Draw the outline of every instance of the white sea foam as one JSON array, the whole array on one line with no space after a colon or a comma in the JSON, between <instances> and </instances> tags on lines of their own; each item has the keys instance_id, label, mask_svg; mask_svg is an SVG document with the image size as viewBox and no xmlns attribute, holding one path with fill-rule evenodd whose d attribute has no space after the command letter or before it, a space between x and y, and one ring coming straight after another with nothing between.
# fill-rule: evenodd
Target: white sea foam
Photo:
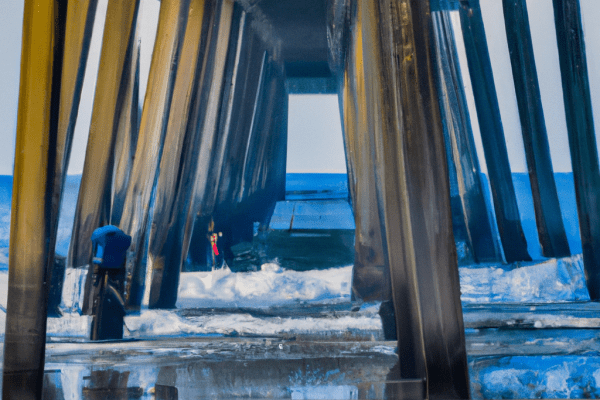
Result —
<instances>
[{"instance_id":1,"label":"white sea foam","mask_svg":"<svg viewBox=\"0 0 600 400\"><path fill-rule=\"evenodd\" d=\"M589 301L589 294L586 287L583 266L583 259L581 254L569 257L515 266L512 270L500 265L473 268L463 267L459 269L462 296L461 301L468 303L513 302L528 302L541 303L563 301Z\"/></svg>"},{"instance_id":2,"label":"white sea foam","mask_svg":"<svg viewBox=\"0 0 600 400\"><path fill-rule=\"evenodd\" d=\"M225 268L208 272L190 272L181 274L177 306L179 308L216 307L264 307L301 302L326 302L349 301L350 297L352 266L322 270L302 271L285 270L275 263L263 264L260 271L233 273L229 268Z\"/></svg>"},{"instance_id":3,"label":"white sea foam","mask_svg":"<svg viewBox=\"0 0 600 400\"><path fill-rule=\"evenodd\" d=\"M234 273L227 268L205 272L189 272L181 274L177 305L177 309L204 308L237 308L294 307L303 304L332 304L349 302L352 271L352 266L322 270L302 271L285 270L275 263L264 264L260 271ZM460 267L462 302L545 302L589 299L585 286L581 256L533 264L510 270L495 266L480 268ZM146 310L139 315L126 317L126 325L131 335L141 337L148 336L245 333L250 334L276 334L288 332L337 331L348 329L379 330L381 326L376 304L364 304L360 314L353 317L331 318L276 318L258 317L243 313L206 315L186 318L175 312ZM58 336L88 336L90 318L79 316L85 278L85 269L67 270L64 284L62 309L65 314L63 318L49 319L48 334ZM531 322L544 327L549 327L567 322L562 318L544 315ZM0 270L0 307L6 308L8 273ZM600 319L586 320L586 326L598 326ZM5 313L0 312L0 329L4 328Z\"/></svg>"},{"instance_id":4,"label":"white sea foam","mask_svg":"<svg viewBox=\"0 0 600 400\"><path fill-rule=\"evenodd\" d=\"M196 272L182 273L179 290L178 309L187 308L228 307L260 308L276 306L298 306L302 304L332 304L350 301L351 266L317 271L297 271L285 270L276 264L264 264L260 271L233 273L227 268L206 272ZM288 333L341 332L349 330L368 331L381 331L381 323L377 313L378 305L369 303L364 305L364 310L357 314L325 318L313 317L258 317L246 313L210 314L184 318L174 310L144 310L138 315L126 316L126 336L143 337L216 334L249 334L264 335ZM89 336L90 317L79 315L86 269L73 269L66 272L62 303L63 317L48 319L48 334L52 336L73 337L85 337ZM7 281L7 271L0 271L0 306L6 307ZM4 328L5 313L0 310L0 329Z\"/></svg>"},{"instance_id":5,"label":"white sea foam","mask_svg":"<svg viewBox=\"0 0 600 400\"><path fill-rule=\"evenodd\" d=\"M205 315L189 318L184 318L170 311L164 310L145 310L138 316L127 316L125 323L131 335L135 337L147 337L185 335L220 334L227 335L235 334L270 335L289 333L342 332L350 330L373 331L378 331L382 329L379 317L375 315L344 316L335 318L293 317L256 317L249 314L227 314Z\"/></svg>"}]
</instances>

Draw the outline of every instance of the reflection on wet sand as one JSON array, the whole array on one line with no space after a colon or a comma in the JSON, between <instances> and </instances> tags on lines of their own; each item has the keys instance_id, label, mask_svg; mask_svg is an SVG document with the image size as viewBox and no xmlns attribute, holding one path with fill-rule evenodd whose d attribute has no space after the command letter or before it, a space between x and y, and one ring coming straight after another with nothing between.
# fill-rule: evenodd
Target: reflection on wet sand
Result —
<instances>
[{"instance_id":1,"label":"reflection on wet sand","mask_svg":"<svg viewBox=\"0 0 600 400\"><path fill-rule=\"evenodd\" d=\"M79 398L88 400L111 399L166 399L253 398L353 398L380 399L386 397L386 392L394 388L396 394L405 384L419 388L423 382L400 383L388 381L396 376L390 371L399 359L394 352L395 342L335 342L247 338L225 338L217 340L197 338L142 342L118 342L97 344L81 343L57 343L48 352L43 397L48 400Z\"/></svg>"}]
</instances>

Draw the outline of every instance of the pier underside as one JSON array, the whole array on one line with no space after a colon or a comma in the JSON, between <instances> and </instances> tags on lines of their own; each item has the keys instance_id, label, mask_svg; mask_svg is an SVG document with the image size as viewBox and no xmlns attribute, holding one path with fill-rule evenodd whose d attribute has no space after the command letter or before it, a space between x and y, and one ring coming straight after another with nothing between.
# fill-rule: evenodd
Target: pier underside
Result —
<instances>
[{"instance_id":1,"label":"pier underside","mask_svg":"<svg viewBox=\"0 0 600 400\"><path fill-rule=\"evenodd\" d=\"M128 314L176 308L182 272L209 270L228 264L232 271L252 271L273 260L273 251L300 271L312 268L288 246L310 247L325 265L327 247L343 249L342 264L352 264L351 301L341 313L351 314L367 303L381 304L382 328L367 343L363 337L336 337L336 344L321 344L322 336L203 340L188 347L184 340L175 341L173 352L194 354L192 361L180 364L172 357L150 368L157 398L191 398L184 390L212 397L213 386L223 388L222 396L246 396L218 380L230 379L260 392L302 370L297 382L286 382L286 396L318 397L318 387L308 379L318 373L307 359L345 376L330 380L347 396L398 398L467 399L472 393L468 375L485 369L483 357L497 354L477 353L479 346L497 333L469 331L465 342L465 318L479 312L475 307L463 316L458 264L531 262L515 193L478 0L162 0L145 95L140 98L140 0L108 0L102 47L87 148L65 269L87 278L80 310L85 317L94 310L91 234L99 227L114 224L133 239L126 255L123 302ZM48 306L57 304L55 248L61 203L98 0L25 0L17 142L13 185L3 398L59 398L66 378L44 374ZM600 203L594 200L600 185L591 105L578 0L553 0L559 44L559 50L586 280L591 300L600 298ZM518 32L511 58L524 137L539 243L546 258L568 257L570 251L559 205L541 107L524 0L504 1L506 27ZM347 171L347 195L319 199L285 197L289 94L337 94L342 125ZM145 395L127 383L131 370L115 368L109 356L105 368L94 368L82 392L93 400L119 392L122 399ZM487 187L478 161L456 46L457 39L463 40L487 165L491 202L486 199ZM112 350L134 364L145 360L145 350L122 342ZM78 355L59 345L48 354L52 366ZM322 212L321 226L300 223ZM361 349L350 357L342 355L351 344ZM462 37L456 38L452 19L462 27ZM81 356L82 371L95 361ZM479 321L468 329L490 328ZM189 382L204 381L203 391ZM323 345L323 357L315 353Z\"/></svg>"}]
</instances>

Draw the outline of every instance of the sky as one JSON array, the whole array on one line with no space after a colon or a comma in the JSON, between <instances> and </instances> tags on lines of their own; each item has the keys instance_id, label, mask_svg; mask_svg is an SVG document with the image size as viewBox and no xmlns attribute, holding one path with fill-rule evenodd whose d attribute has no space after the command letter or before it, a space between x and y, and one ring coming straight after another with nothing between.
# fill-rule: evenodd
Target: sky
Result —
<instances>
[{"instance_id":1,"label":"sky","mask_svg":"<svg viewBox=\"0 0 600 400\"><path fill-rule=\"evenodd\" d=\"M290 95L289 102L288 129L287 172L322 173L346 173L346 166L338 100L337 95Z\"/></svg>"},{"instance_id":2,"label":"sky","mask_svg":"<svg viewBox=\"0 0 600 400\"><path fill-rule=\"evenodd\" d=\"M552 0L527 0L528 12L542 101L554 172L572 172L564 109ZM527 168L524 154L521 130L503 19L497 17L503 15L501 0L480 0L495 83L512 172L526 172ZM597 140L600 144L600 36L596 25L600 17L600 2L596 0L580 0L587 53L588 69L594 114L599 117L595 121L595 129ZM475 139L478 143L478 154L484 173L486 170L474 103L470 89L467 89L471 119L473 123ZM463 53L461 64L463 79L466 86L471 86L467 70L466 58ZM457 17L454 24L454 29L460 31L460 24ZM464 47L463 42L457 39L457 46Z\"/></svg>"},{"instance_id":3,"label":"sky","mask_svg":"<svg viewBox=\"0 0 600 400\"><path fill-rule=\"evenodd\" d=\"M345 172L342 135L337 98L332 95L296 95L290 97L288 123L288 172ZM542 100L555 172L569 172L571 169L554 27L552 5L552 0L527 0L536 61L540 83ZM21 32L22 28L23 0L3 1L3 11L0 15L0 101L0 138L4 145L0 147L0 175L12 175L18 94ZM511 166L513 172L526 172L521 132L503 21L501 0L481 0L482 10ZM98 10L75 133L69 173L76 174L82 172L94 92L107 0L99 0ZM591 29L600 18L600 2L596 0L581 0L592 99L595 115L600 115L600 36L597 29ZM159 9L158 0L142 0L141 53L141 101L143 101ZM482 170L486 171L465 57L461 52L462 42L457 42L462 57L461 66ZM596 133L600 140L600 117L595 120ZM454 24L456 32L461 31L457 18Z\"/></svg>"}]
</instances>

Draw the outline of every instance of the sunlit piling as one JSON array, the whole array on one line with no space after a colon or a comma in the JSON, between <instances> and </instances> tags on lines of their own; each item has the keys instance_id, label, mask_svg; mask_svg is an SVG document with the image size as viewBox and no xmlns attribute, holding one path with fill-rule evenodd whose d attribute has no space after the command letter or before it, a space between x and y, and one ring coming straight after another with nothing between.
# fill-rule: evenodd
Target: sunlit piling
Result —
<instances>
[{"instance_id":1,"label":"sunlit piling","mask_svg":"<svg viewBox=\"0 0 600 400\"><path fill-rule=\"evenodd\" d=\"M52 198L53 216L51 232L56 232L58 228L59 214L70 156L72 141L80 103L81 94L97 6L97 0L88 0L79 2L73 2L67 7L66 26L60 40L64 40L64 50L62 56L62 70L60 84L60 104L54 117L58 116L56 151L54 170L54 184ZM62 292L62 279L64 279L64 264L60 272L56 272L62 277L56 277L52 280L58 285L51 292L49 302L55 304L59 304ZM56 238L56 234L54 233L50 238L49 250L54 251Z\"/></svg>"},{"instance_id":2,"label":"sunlit piling","mask_svg":"<svg viewBox=\"0 0 600 400\"><path fill-rule=\"evenodd\" d=\"M591 300L600 300L600 202L597 197L600 192L600 172L589 83L584 36L582 25L579 0L554 0L554 13L564 101L571 159L574 178L581 239L587 284Z\"/></svg>"},{"instance_id":3,"label":"sunlit piling","mask_svg":"<svg viewBox=\"0 0 600 400\"><path fill-rule=\"evenodd\" d=\"M128 308L140 308L145 272L142 260L145 251L144 244L147 233L147 227L152 191L155 184L166 128L169 122L172 101L179 64L186 60L181 60L183 43L190 10L190 0L166 0L161 2L156 38L150 68L146 93L143 106L138 140L119 227L133 238L128 254L126 268L127 277L125 302ZM202 17L204 2L200 2L194 12ZM186 71L186 76L193 71ZM181 88L182 92L188 88Z\"/></svg>"},{"instance_id":4,"label":"sunlit piling","mask_svg":"<svg viewBox=\"0 0 600 400\"><path fill-rule=\"evenodd\" d=\"M523 139L531 186L539 239L544 257L567 257L570 252L559 203L543 111L531 36L526 0L503 0L504 17L518 107L522 130Z\"/></svg>"},{"instance_id":5,"label":"sunlit piling","mask_svg":"<svg viewBox=\"0 0 600 400\"><path fill-rule=\"evenodd\" d=\"M372 137L378 206L382 224L382 235L385 261L389 267L396 316L401 378L426 379L429 397L469 398L469 389L455 244L452 229L448 177L443 131L434 76L435 68L432 51L431 19L428 1L385 1L373 2L362 0L357 2L350 29L353 55L346 57L348 78L345 82L356 79L355 88L364 78L364 90L366 126ZM361 64L364 68L364 77L355 72ZM362 146L353 151L371 151Z\"/></svg>"},{"instance_id":6,"label":"sunlit piling","mask_svg":"<svg viewBox=\"0 0 600 400\"><path fill-rule=\"evenodd\" d=\"M349 188L354 212L355 227L355 252L352 285L352 293L355 298L367 301L374 300L391 300L391 292L389 273L384 259L380 220L376 196L375 175L373 167L375 163L372 140L369 130L367 116L367 107L365 93L365 73L362 61L363 53L363 44L362 37L357 37L343 50L338 50L340 57L346 58L346 70L335 71L343 76L339 90L341 114L343 118L343 127L347 164ZM336 28L343 31L343 19ZM355 35L362 36L362 30L358 28Z\"/></svg>"},{"instance_id":7,"label":"sunlit piling","mask_svg":"<svg viewBox=\"0 0 600 400\"><path fill-rule=\"evenodd\" d=\"M192 198L195 204L199 205L201 215L197 215L194 221L187 220L188 228L192 228L191 232L185 232L184 243L190 241L188 254L192 262L206 263L206 253L210 251L207 246L207 234L212 220L211 213L215 210L222 175L222 171L225 161L225 155L230 143L232 131L231 126L236 123L237 119L234 113L234 106L239 106L239 87L244 87L244 81L241 77L245 70L241 60L248 48L247 42L248 38L247 31L250 27L251 20L241 5L234 3L231 25L231 30L223 74L221 106L218 117L216 142L213 148L213 154L208 163L203 164L204 170L199 177L205 181L202 185L198 184L194 190L199 191L202 186L208 189L202 193L194 194ZM191 245L197 240L201 241L205 245Z\"/></svg>"},{"instance_id":8,"label":"sunlit piling","mask_svg":"<svg viewBox=\"0 0 600 400\"><path fill-rule=\"evenodd\" d=\"M64 159L66 136L58 134L58 125L65 25L67 17L66 2L49 0L26 0L24 10L16 149L13 180L8 292L4 346L3 383L3 399L40 399L42 394L45 355L47 299L55 250L50 246L55 243Z\"/></svg>"},{"instance_id":9,"label":"sunlit piling","mask_svg":"<svg viewBox=\"0 0 600 400\"><path fill-rule=\"evenodd\" d=\"M240 6L227 1L216 6L207 43L211 44L202 55L200 75L190 113L190 122L182 139L181 132L168 131L158 180L155 210L149 245L149 266L146 293L149 308L170 308L175 306L180 271L191 245L206 248L210 222L215 218L219 225L224 217L227 231L223 240L229 240L248 225L252 234L253 212L265 209L265 204L272 203L264 212L272 211L275 201L268 196L269 190L276 184L280 198L283 192L285 152L280 151L285 145L282 121L286 119L279 104L286 105L282 69L272 57L272 48L257 35ZM166 142L175 144L182 140L183 146L168 146ZM195 230L198 241L190 243ZM278 178L272 173L277 169Z\"/></svg>"},{"instance_id":10,"label":"sunlit piling","mask_svg":"<svg viewBox=\"0 0 600 400\"><path fill-rule=\"evenodd\" d=\"M133 40L133 48L130 61L127 67L130 75L124 83L124 103L122 104L118 123L118 139L115 143L114 158L114 172L112 186L111 209L110 224L119 226L122 215L130 177L135 157L141 117L141 112L139 99L140 49L141 51L139 32L141 23L137 23L137 31Z\"/></svg>"},{"instance_id":11,"label":"sunlit piling","mask_svg":"<svg viewBox=\"0 0 600 400\"><path fill-rule=\"evenodd\" d=\"M355 245L351 295L353 300L391 300L391 289L388 270L384 259L380 220L378 208L374 206L377 202L375 186L375 176L373 168L374 158L372 140L367 127L365 89L365 73L362 61L362 39L351 38L349 2L345 0L330 1L328 13L329 61L330 67L336 78L348 177L348 185L355 223ZM358 29L356 34L363 34Z\"/></svg>"},{"instance_id":12,"label":"sunlit piling","mask_svg":"<svg viewBox=\"0 0 600 400\"><path fill-rule=\"evenodd\" d=\"M502 249L494 226L495 222L485 199L480 167L478 159L469 115L455 42L455 38L452 28L449 7L445 7L442 0L438 9L432 13L433 26L436 43L436 58L438 71L439 99L444 127L447 134L446 146L450 153L450 165L454 165L456 169L456 179L468 242L472 247L474 262L502 261Z\"/></svg>"},{"instance_id":13,"label":"sunlit piling","mask_svg":"<svg viewBox=\"0 0 600 400\"><path fill-rule=\"evenodd\" d=\"M226 25L223 16L221 20L222 28L219 33L216 52L213 56L214 74L212 81L208 87L212 93L205 105L199 104L199 112L205 115L201 126L198 164L194 174L193 183L189 197L190 206L186 209L183 243L185 257L191 247L207 248L208 242L209 226L218 204L219 191L223 184L231 183L228 179L223 180L223 170L227 169L236 173L240 173L244 161L241 155L234 160L226 160L228 152L231 148L244 148L250 136L249 128L260 86L266 49L263 42L256 36L252 27L252 19L248 17L239 5L235 6L235 14L229 3L226 16L233 17L234 21L228 21ZM242 70L241 76L236 74L237 82L231 79L230 72ZM195 230L199 236L191 243ZM227 209L227 215L231 216L233 210ZM230 112L232 115L224 115L223 112ZM227 205L232 204L226 198ZM241 100L240 95L247 96ZM234 96L231 100L226 96Z\"/></svg>"},{"instance_id":14,"label":"sunlit piling","mask_svg":"<svg viewBox=\"0 0 600 400\"><path fill-rule=\"evenodd\" d=\"M97 228L108 224L110 220L115 143L120 140L124 132L119 130L119 122L123 112L127 112L126 107L133 104L125 95L133 96L133 92L124 90L132 76L131 69L136 67L132 64L135 48L135 37L139 0L128 2L112 0L108 4L98 76L85 160L73 227L71 244L69 249L68 266L76 268L89 265L92 255L91 233ZM83 312L89 312L90 302L84 301ZM86 284L86 300L89 300L90 280Z\"/></svg>"},{"instance_id":15,"label":"sunlit piling","mask_svg":"<svg viewBox=\"0 0 600 400\"><path fill-rule=\"evenodd\" d=\"M372 88L377 89L382 113L375 109L368 113L370 120L377 120L379 115L386 115L389 121L372 123L375 138L377 162L375 168L378 175L378 191L385 222L384 245L387 249L394 299L400 353L421 350L416 346L412 349L401 341L406 336L403 312L405 290L416 284L418 290L409 290L418 297L419 304L414 310L419 311L422 325L422 342L424 347L428 397L470 398L456 252L452 227L448 177L441 118L435 81L435 68L433 52L434 41L431 35L431 15L428 1L399 1L381 1L368 30L379 29L381 82L393 82L386 91L381 84ZM403 373L410 369L401 365L404 357L400 355L400 368ZM412 335L420 330L413 328Z\"/></svg>"},{"instance_id":16,"label":"sunlit piling","mask_svg":"<svg viewBox=\"0 0 600 400\"><path fill-rule=\"evenodd\" d=\"M190 245L184 243L187 222L189 223L193 192L197 174L204 173L201 169L211 156L211 151L217 135L215 124L220 103L224 64L229 42L233 3L229 1L219 2L194 0L191 5L187 28L184 41L184 52L186 56L179 68L191 71L189 76L177 81L172 106L172 113L180 118L172 118L167 127L164 152L160 165L160 175L157 182L156 200L149 240L148 259L148 270L144 277L146 286L144 299L150 308L173 308L176 301L180 270Z\"/></svg>"},{"instance_id":17,"label":"sunlit piling","mask_svg":"<svg viewBox=\"0 0 600 400\"><path fill-rule=\"evenodd\" d=\"M97 5L97 0L86 0L69 4L67 10L66 26L64 34L64 52L60 88L60 105L58 111L58 123L57 150L55 166L55 180L54 188L56 192L53 196L53 207L57 207L54 223L54 232L58 227L58 213L62 197L62 192L66 176L74 131L78 113L83 83L88 56ZM52 243L50 248L54 249Z\"/></svg>"},{"instance_id":18,"label":"sunlit piling","mask_svg":"<svg viewBox=\"0 0 600 400\"><path fill-rule=\"evenodd\" d=\"M508 155L493 76L479 0L461 1L460 12L461 23L466 52L480 128L482 142L486 160L497 224L506 262L531 260L521 222L514 189Z\"/></svg>"}]
</instances>

